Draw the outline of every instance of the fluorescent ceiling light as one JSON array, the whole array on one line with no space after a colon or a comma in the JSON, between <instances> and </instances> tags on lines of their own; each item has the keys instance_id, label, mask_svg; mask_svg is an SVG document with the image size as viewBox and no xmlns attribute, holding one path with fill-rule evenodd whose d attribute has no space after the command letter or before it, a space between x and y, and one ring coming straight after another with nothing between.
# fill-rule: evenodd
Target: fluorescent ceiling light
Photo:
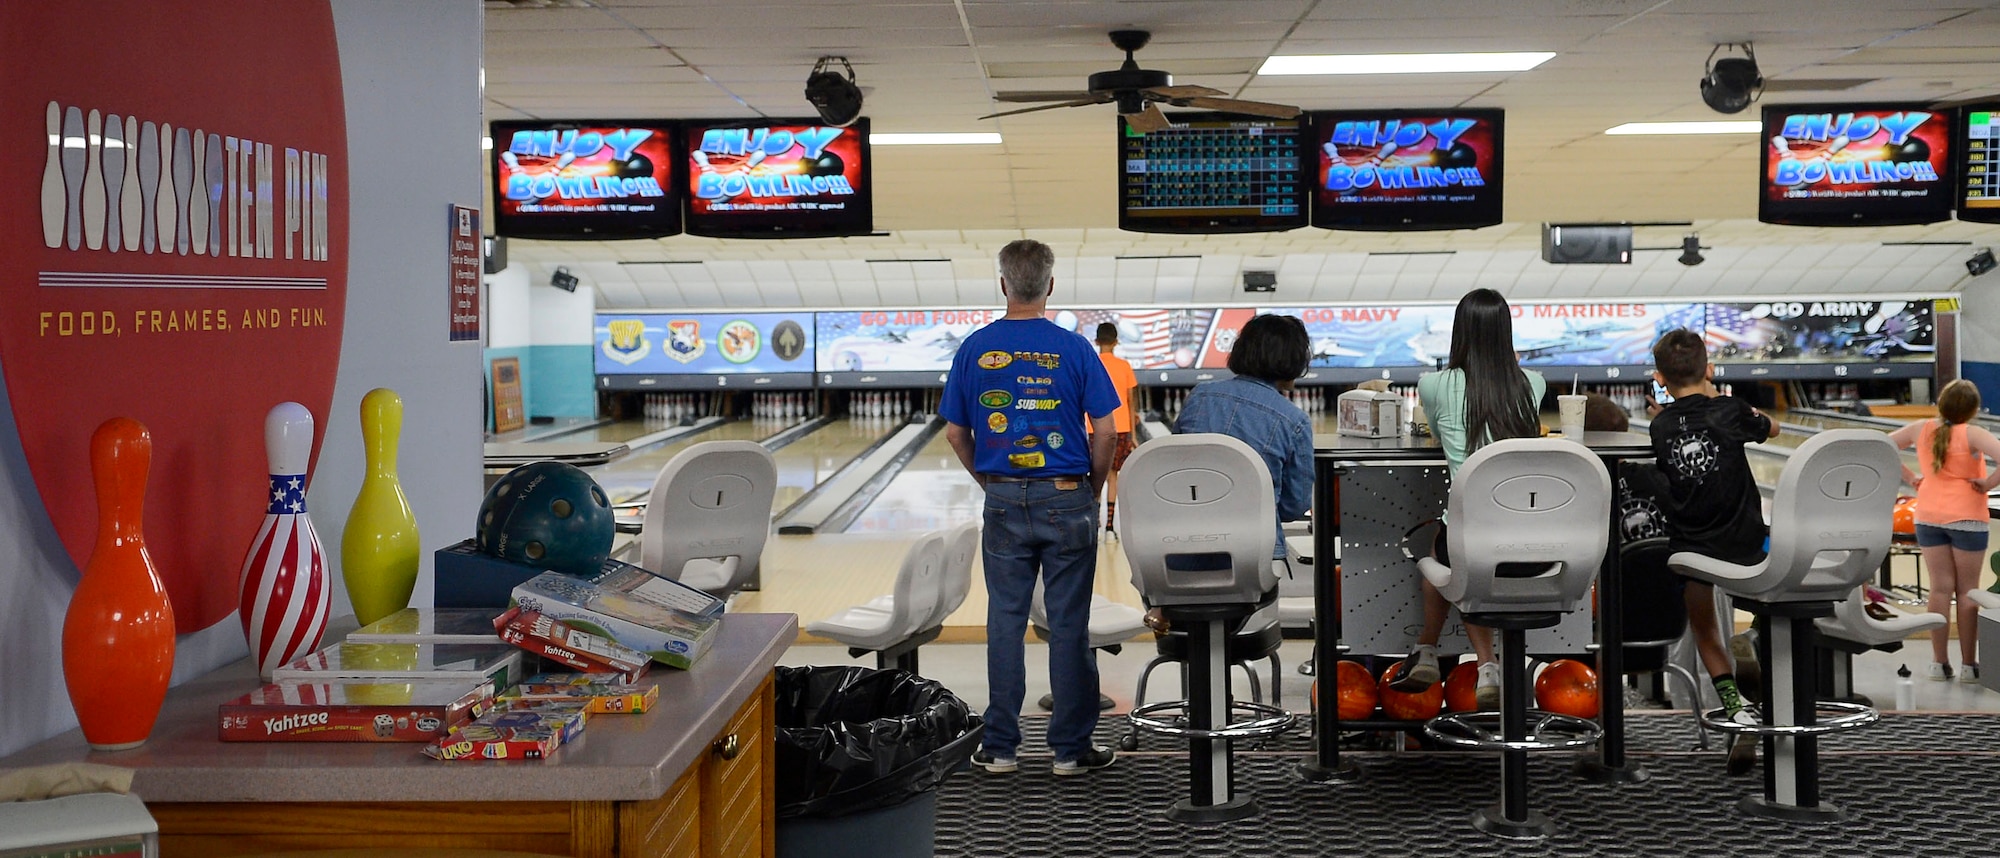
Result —
<instances>
[{"instance_id":1,"label":"fluorescent ceiling light","mask_svg":"<svg viewBox=\"0 0 2000 858\"><path fill-rule=\"evenodd\" d=\"M871 133L869 138L871 145L997 145L1003 143L1001 134L994 132L974 132L970 133Z\"/></svg>"},{"instance_id":2,"label":"fluorescent ceiling light","mask_svg":"<svg viewBox=\"0 0 2000 858\"><path fill-rule=\"evenodd\" d=\"M1535 68L1555 56L1553 52L1509 52L1503 53L1373 54L1286 56L1271 56L1258 71L1258 75L1412 74L1428 73L1513 72Z\"/></svg>"},{"instance_id":3,"label":"fluorescent ceiling light","mask_svg":"<svg viewBox=\"0 0 2000 858\"><path fill-rule=\"evenodd\" d=\"M1707 134L1756 134L1761 132L1761 122L1757 120L1736 120L1730 121L1630 122L1608 129L1604 133L1608 135L1684 135Z\"/></svg>"}]
</instances>

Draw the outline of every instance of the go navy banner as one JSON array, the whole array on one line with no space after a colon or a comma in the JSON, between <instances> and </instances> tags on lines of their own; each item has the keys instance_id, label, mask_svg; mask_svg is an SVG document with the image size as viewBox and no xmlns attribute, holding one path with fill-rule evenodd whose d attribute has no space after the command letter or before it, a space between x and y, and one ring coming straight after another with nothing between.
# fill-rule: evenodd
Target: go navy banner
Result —
<instances>
[{"instance_id":1,"label":"go navy banner","mask_svg":"<svg viewBox=\"0 0 2000 858\"><path fill-rule=\"evenodd\" d=\"M96 523L87 445L92 429L111 417L131 417L147 425L156 444L143 527L183 634L226 618L237 606L239 564L267 509L262 416L279 401L303 402L325 426L339 360L348 255L346 136L341 74L331 9L326 0L81 0L69 3L0 3L0 154L18 167L0 176L0 359L26 459L56 530L79 568L90 556Z\"/></svg>"}]
</instances>

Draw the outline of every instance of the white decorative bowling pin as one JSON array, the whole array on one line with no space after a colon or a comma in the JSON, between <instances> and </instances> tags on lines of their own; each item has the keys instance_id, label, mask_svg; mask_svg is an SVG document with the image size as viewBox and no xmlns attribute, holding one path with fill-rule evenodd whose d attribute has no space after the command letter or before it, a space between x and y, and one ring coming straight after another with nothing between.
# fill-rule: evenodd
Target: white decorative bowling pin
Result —
<instances>
[{"instance_id":1,"label":"white decorative bowling pin","mask_svg":"<svg viewBox=\"0 0 2000 858\"><path fill-rule=\"evenodd\" d=\"M46 111L47 157L41 187L41 208L45 245L51 249L62 246L66 215L62 167L62 154L61 107L56 101L50 101Z\"/></svg>"},{"instance_id":2,"label":"white decorative bowling pin","mask_svg":"<svg viewBox=\"0 0 2000 858\"><path fill-rule=\"evenodd\" d=\"M270 472L265 519L243 562L239 618L260 674L268 679L272 670L318 648L329 617L331 584L322 547L305 505L307 471L314 434L314 421L310 412L298 402L282 402L267 414L265 434Z\"/></svg>"},{"instance_id":3,"label":"white decorative bowling pin","mask_svg":"<svg viewBox=\"0 0 2000 858\"><path fill-rule=\"evenodd\" d=\"M83 186L87 148L83 115L79 107L71 106L65 110L62 132L62 168L66 197L66 246L71 250L77 250L82 245L83 231L81 196Z\"/></svg>"},{"instance_id":4,"label":"white decorative bowling pin","mask_svg":"<svg viewBox=\"0 0 2000 858\"><path fill-rule=\"evenodd\" d=\"M140 126L136 117L128 115L125 120L123 157L125 168L120 197L120 226L123 238L123 250L136 251L140 249L143 203L139 177Z\"/></svg>"},{"instance_id":5,"label":"white decorative bowling pin","mask_svg":"<svg viewBox=\"0 0 2000 858\"><path fill-rule=\"evenodd\" d=\"M223 152L223 136L210 133L207 138L207 147L203 174L208 223L208 255L220 257L222 253L222 197L225 187L227 166ZM301 206L309 213L314 203L308 194L301 199Z\"/></svg>"},{"instance_id":6,"label":"white decorative bowling pin","mask_svg":"<svg viewBox=\"0 0 2000 858\"><path fill-rule=\"evenodd\" d=\"M192 194L194 177L190 131L185 126L175 130L173 164L173 183L175 190L174 216L175 221L176 251L179 255L188 255L190 248L190 198Z\"/></svg>"},{"instance_id":7,"label":"white decorative bowling pin","mask_svg":"<svg viewBox=\"0 0 2000 858\"><path fill-rule=\"evenodd\" d=\"M91 250L101 249L103 245L105 221L104 174L101 159L104 140L101 113L93 109L86 118L86 159L82 193L83 242Z\"/></svg>"}]
</instances>

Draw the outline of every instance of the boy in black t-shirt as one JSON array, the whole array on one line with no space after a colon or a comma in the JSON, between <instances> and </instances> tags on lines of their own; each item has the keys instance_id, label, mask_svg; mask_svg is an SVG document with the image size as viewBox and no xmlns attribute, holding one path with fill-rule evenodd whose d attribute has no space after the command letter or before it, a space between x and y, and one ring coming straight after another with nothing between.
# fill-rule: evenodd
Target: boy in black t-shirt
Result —
<instances>
[{"instance_id":1,"label":"boy in black t-shirt","mask_svg":"<svg viewBox=\"0 0 2000 858\"><path fill-rule=\"evenodd\" d=\"M1713 371L1702 336L1684 329L1665 334L1654 346L1655 376L1673 399L1654 415L1649 434L1665 489L1658 498L1672 552L1695 552L1735 563L1750 564L1762 560L1767 532L1760 495L1743 447L1778 435L1777 424L1739 399L1720 395L1711 381ZM1688 578L1683 595L1700 657L1730 718L1742 718L1742 697L1719 627L1711 584ZM1738 733L1731 743L1729 769L1732 774L1747 773L1754 765L1754 737ZM1740 665L1748 684L1755 665L1753 660ZM1737 642L1739 656L1747 648Z\"/></svg>"}]
</instances>

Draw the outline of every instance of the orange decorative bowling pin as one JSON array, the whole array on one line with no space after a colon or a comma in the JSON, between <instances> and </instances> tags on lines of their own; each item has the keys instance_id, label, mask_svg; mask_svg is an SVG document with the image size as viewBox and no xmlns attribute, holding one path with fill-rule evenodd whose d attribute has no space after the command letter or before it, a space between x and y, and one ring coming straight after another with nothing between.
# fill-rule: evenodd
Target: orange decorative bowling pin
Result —
<instances>
[{"instance_id":1,"label":"orange decorative bowling pin","mask_svg":"<svg viewBox=\"0 0 2000 858\"><path fill-rule=\"evenodd\" d=\"M393 390L378 387L365 395L360 408L366 474L343 531L341 562L343 579L358 622L367 625L409 606L419 568L421 547L416 522L397 475L397 455L404 403Z\"/></svg>"},{"instance_id":2,"label":"orange decorative bowling pin","mask_svg":"<svg viewBox=\"0 0 2000 858\"><path fill-rule=\"evenodd\" d=\"M96 543L68 609L63 628L62 661L68 693L87 741L96 750L122 750L139 746L149 737L167 691L174 660L174 616L163 584L146 550L142 531L144 497L151 453L151 437L143 425L129 418L114 418L101 425L92 436L90 453L99 516Z\"/></svg>"}]
</instances>

